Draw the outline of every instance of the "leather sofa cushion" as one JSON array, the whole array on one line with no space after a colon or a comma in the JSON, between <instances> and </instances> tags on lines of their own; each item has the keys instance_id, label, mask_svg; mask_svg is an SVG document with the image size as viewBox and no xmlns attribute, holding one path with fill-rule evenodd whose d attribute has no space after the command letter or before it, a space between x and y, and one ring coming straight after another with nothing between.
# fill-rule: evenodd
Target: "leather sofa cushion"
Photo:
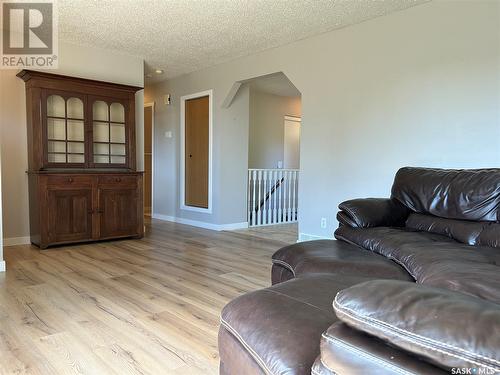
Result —
<instances>
[{"instance_id":1,"label":"leather sofa cushion","mask_svg":"<svg viewBox=\"0 0 500 375\"><path fill-rule=\"evenodd\" d=\"M382 256L345 242L334 240L319 240L315 241L302 242L287 246L277 251L272 257L273 266L280 266L289 270L296 277L307 274L322 273L351 274L358 274L363 276L404 280L412 280L406 271L396 263L389 260ZM273 273L278 271L273 270Z\"/></svg>"},{"instance_id":2,"label":"leather sofa cushion","mask_svg":"<svg viewBox=\"0 0 500 375\"><path fill-rule=\"evenodd\" d=\"M378 228L361 229L346 227L341 227L336 232L337 237L358 245L392 259L403 267L418 283L455 290L489 300L496 303L500 303L500 251L496 248L465 245L452 240L447 237L425 232L415 232L398 229L378 227Z\"/></svg>"},{"instance_id":3,"label":"leather sofa cushion","mask_svg":"<svg viewBox=\"0 0 500 375\"><path fill-rule=\"evenodd\" d=\"M356 245L368 250L373 251L386 257L391 258L395 250L408 243L424 243L429 244L434 242L445 243L457 243L446 236L425 232L421 232L399 228L380 227L372 228L353 228L345 226L341 226L335 232L335 237L340 240Z\"/></svg>"},{"instance_id":4,"label":"leather sofa cushion","mask_svg":"<svg viewBox=\"0 0 500 375\"><path fill-rule=\"evenodd\" d=\"M425 213L444 218L478 221L500 221L500 169L456 170L433 169L427 168L413 168L407 167L400 169L397 173L392 187L391 198L398 200L412 211L419 213Z\"/></svg>"},{"instance_id":5,"label":"leather sofa cushion","mask_svg":"<svg viewBox=\"0 0 500 375\"><path fill-rule=\"evenodd\" d=\"M363 277L344 275L309 275L309 276L292 280L271 287L246 294L235 299L225 306L221 314L221 329L227 330L241 345L266 374L285 374L295 375L310 374L313 363L319 354L319 349L321 334L337 319L331 307L331 302L338 291L368 279ZM227 373L238 374L240 368L251 368L251 365L243 365L235 361L243 356L235 356L223 350L220 355ZM220 347L226 346L226 342L219 342Z\"/></svg>"},{"instance_id":6,"label":"leather sofa cushion","mask_svg":"<svg viewBox=\"0 0 500 375\"><path fill-rule=\"evenodd\" d=\"M367 198L363 199L354 199L343 202L338 206L342 213L339 213L339 221L350 226L364 228L380 226L404 226L405 221L410 212L408 208L395 199L379 198Z\"/></svg>"},{"instance_id":7,"label":"leather sofa cushion","mask_svg":"<svg viewBox=\"0 0 500 375\"><path fill-rule=\"evenodd\" d=\"M445 235L457 241L473 246L479 246L500 247L500 224L491 222L476 222L452 219L446 219L428 215L414 213L410 214L406 222L406 227L411 229Z\"/></svg>"},{"instance_id":8,"label":"leather sofa cushion","mask_svg":"<svg viewBox=\"0 0 500 375\"><path fill-rule=\"evenodd\" d=\"M359 284L339 292L334 301L334 309L339 319L356 329L370 334L448 370L455 367L482 367L491 371L500 371L500 306L477 298L439 288L435 288L401 281L385 280L375 280Z\"/></svg>"},{"instance_id":9,"label":"leather sofa cushion","mask_svg":"<svg viewBox=\"0 0 500 375\"><path fill-rule=\"evenodd\" d=\"M358 375L394 375L409 374L443 375L449 373L402 350L387 345L381 340L375 337L354 329L342 322L337 322L330 326L322 335L320 348L321 354L321 361L317 361L313 367L319 375L347 374Z\"/></svg>"},{"instance_id":10,"label":"leather sofa cushion","mask_svg":"<svg viewBox=\"0 0 500 375\"><path fill-rule=\"evenodd\" d=\"M429 286L444 288L464 293L490 301L495 303L500 304L500 267L492 264L472 262L449 261L447 262L441 262L430 265L422 274L419 278L419 283Z\"/></svg>"}]
</instances>

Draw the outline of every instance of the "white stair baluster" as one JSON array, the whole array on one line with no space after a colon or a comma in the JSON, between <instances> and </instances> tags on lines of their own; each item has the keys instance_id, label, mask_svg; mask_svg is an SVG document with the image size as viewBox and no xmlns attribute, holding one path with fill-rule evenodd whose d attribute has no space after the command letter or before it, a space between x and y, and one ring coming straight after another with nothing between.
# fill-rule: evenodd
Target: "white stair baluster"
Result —
<instances>
[{"instance_id":1,"label":"white stair baluster","mask_svg":"<svg viewBox=\"0 0 500 375\"><path fill-rule=\"evenodd\" d=\"M296 206L297 207L295 199L295 186L297 182L297 171L293 171L292 174L292 221L297 221L297 210Z\"/></svg>"},{"instance_id":2,"label":"white stair baluster","mask_svg":"<svg viewBox=\"0 0 500 375\"><path fill-rule=\"evenodd\" d=\"M257 211L257 225L261 225L261 209L260 205L261 199L262 179L262 172L260 169L258 172L258 199L256 207Z\"/></svg>"},{"instance_id":3,"label":"white stair baluster","mask_svg":"<svg viewBox=\"0 0 500 375\"><path fill-rule=\"evenodd\" d=\"M252 194L253 196L251 209L252 211L252 226L255 226L256 224L256 217L257 213L255 208L256 206L256 180L257 172L258 171L254 170L252 172Z\"/></svg>"},{"instance_id":4,"label":"white stair baluster","mask_svg":"<svg viewBox=\"0 0 500 375\"><path fill-rule=\"evenodd\" d=\"M277 194L278 193L277 189L279 189L279 185L277 183L278 172L277 171L273 171L273 183L275 187L275 190L273 196L273 213L272 211L273 217L273 223L276 223L277 221L277 208L276 210Z\"/></svg>"},{"instance_id":5,"label":"white stair baluster","mask_svg":"<svg viewBox=\"0 0 500 375\"><path fill-rule=\"evenodd\" d=\"M266 201L267 191L268 193L267 186L267 179L268 171L264 169L263 174L263 201L261 202L262 212L262 224L266 225L267 223L267 216Z\"/></svg>"}]
</instances>

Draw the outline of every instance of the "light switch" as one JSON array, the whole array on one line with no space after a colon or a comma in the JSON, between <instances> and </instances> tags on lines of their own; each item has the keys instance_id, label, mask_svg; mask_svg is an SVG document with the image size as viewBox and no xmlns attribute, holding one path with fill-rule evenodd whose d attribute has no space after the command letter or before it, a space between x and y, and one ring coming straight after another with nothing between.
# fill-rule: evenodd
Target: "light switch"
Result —
<instances>
[{"instance_id":1,"label":"light switch","mask_svg":"<svg viewBox=\"0 0 500 375\"><path fill-rule=\"evenodd\" d=\"M282 169L283 167L283 161L278 161L277 166L278 169Z\"/></svg>"},{"instance_id":2,"label":"light switch","mask_svg":"<svg viewBox=\"0 0 500 375\"><path fill-rule=\"evenodd\" d=\"M173 136L172 131L166 131L165 134L165 138L173 138Z\"/></svg>"}]
</instances>

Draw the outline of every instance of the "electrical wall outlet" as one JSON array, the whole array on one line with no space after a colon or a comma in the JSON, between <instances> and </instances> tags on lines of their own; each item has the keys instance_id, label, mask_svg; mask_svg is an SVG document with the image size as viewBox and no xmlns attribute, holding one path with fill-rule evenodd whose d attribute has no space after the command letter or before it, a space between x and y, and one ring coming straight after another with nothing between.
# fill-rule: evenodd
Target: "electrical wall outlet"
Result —
<instances>
[{"instance_id":1,"label":"electrical wall outlet","mask_svg":"<svg viewBox=\"0 0 500 375\"><path fill-rule=\"evenodd\" d=\"M321 228L324 229L327 227L327 219L323 217L322 219L321 217Z\"/></svg>"}]
</instances>

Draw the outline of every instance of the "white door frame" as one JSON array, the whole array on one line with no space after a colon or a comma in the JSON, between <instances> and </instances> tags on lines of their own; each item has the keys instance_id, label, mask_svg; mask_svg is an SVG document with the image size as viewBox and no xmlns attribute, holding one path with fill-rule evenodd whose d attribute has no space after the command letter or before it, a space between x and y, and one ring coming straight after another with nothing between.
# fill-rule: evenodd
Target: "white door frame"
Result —
<instances>
[{"instance_id":1,"label":"white door frame","mask_svg":"<svg viewBox=\"0 0 500 375\"><path fill-rule=\"evenodd\" d=\"M300 116L286 115L284 117L284 133L286 130L285 131L286 122L288 121L293 122L297 122L301 126L302 119ZM284 147L283 162L283 167L286 168L290 168L286 166L285 165L285 158L286 160L285 154L286 142L286 138L285 141ZM299 155L299 167L300 165L300 153ZM300 147L300 138L299 140L299 149ZM301 130L300 128L299 133Z\"/></svg>"},{"instance_id":2,"label":"white door frame","mask_svg":"<svg viewBox=\"0 0 500 375\"><path fill-rule=\"evenodd\" d=\"M213 149L212 145L213 141L213 89L204 91L180 97L180 104L181 108L180 115L180 189L180 209L211 214L212 212L212 151ZM208 208L195 207L186 205L185 202L185 102L190 99L200 98L199 97L209 96L209 136L208 143L209 141L208 158Z\"/></svg>"},{"instance_id":3,"label":"white door frame","mask_svg":"<svg viewBox=\"0 0 500 375\"><path fill-rule=\"evenodd\" d=\"M154 119L155 111L155 105L154 101L149 103L144 103L144 108L149 107L151 107L152 114L151 119L151 138L152 136L151 143L151 212L150 214L152 218L155 212L154 209L154 164L155 155L154 151L155 149L154 145L155 137L155 131L154 133L155 127L155 123Z\"/></svg>"}]
</instances>

